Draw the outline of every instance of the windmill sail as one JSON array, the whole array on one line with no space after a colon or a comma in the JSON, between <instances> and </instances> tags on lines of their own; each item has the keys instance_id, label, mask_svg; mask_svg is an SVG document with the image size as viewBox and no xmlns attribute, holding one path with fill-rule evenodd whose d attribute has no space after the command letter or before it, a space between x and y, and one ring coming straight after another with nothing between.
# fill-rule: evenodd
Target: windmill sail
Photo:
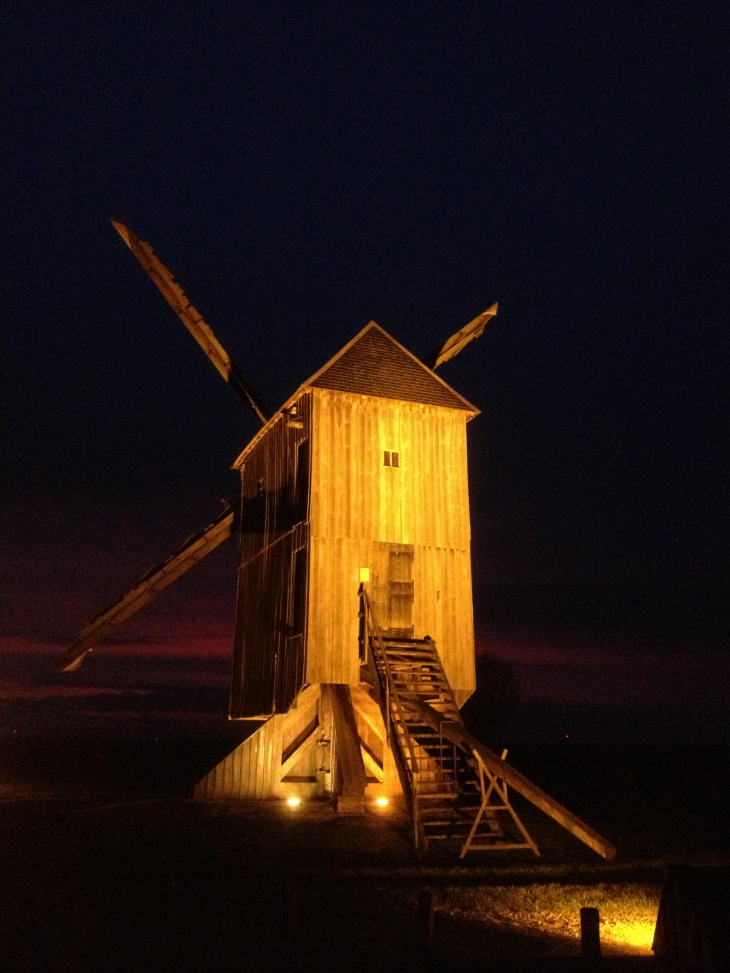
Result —
<instances>
[{"instance_id":1,"label":"windmill sail","mask_svg":"<svg viewBox=\"0 0 730 973\"><path fill-rule=\"evenodd\" d=\"M446 361L456 356L468 343L481 335L487 322L497 314L498 304L496 303L458 331L428 355L421 359L424 364L433 370Z\"/></svg>"},{"instance_id":2,"label":"windmill sail","mask_svg":"<svg viewBox=\"0 0 730 973\"><path fill-rule=\"evenodd\" d=\"M75 641L68 649L61 662L60 670L66 672L78 669L89 651L99 642L125 621L131 617L160 592L188 571L230 536L238 517L240 504L226 508L216 520L201 531L189 537L177 551L160 564L155 566L134 586L84 627Z\"/></svg>"},{"instance_id":3,"label":"windmill sail","mask_svg":"<svg viewBox=\"0 0 730 973\"><path fill-rule=\"evenodd\" d=\"M174 282L174 277L156 256L150 244L140 238L121 220L111 220L113 225L183 323L190 332L224 379L238 396L256 415L264 425L271 415L259 396L246 381L238 368L225 351L199 313L188 301L179 285Z\"/></svg>"}]
</instances>

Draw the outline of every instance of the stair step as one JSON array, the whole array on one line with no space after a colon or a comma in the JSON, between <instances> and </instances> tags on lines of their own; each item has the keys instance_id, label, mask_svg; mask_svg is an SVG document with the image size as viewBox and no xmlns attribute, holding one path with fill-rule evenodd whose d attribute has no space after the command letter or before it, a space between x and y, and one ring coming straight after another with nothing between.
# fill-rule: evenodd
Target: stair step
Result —
<instances>
[{"instance_id":1,"label":"stair step","mask_svg":"<svg viewBox=\"0 0 730 973\"><path fill-rule=\"evenodd\" d=\"M440 660L437 654L429 650L416 650L386 649L385 656L389 662L400 660L404 663L416 663L439 664Z\"/></svg>"},{"instance_id":2,"label":"stair step","mask_svg":"<svg viewBox=\"0 0 730 973\"><path fill-rule=\"evenodd\" d=\"M436 652L436 642L427 642L422 639L383 639L383 644L386 649L390 649L396 652Z\"/></svg>"},{"instance_id":3,"label":"stair step","mask_svg":"<svg viewBox=\"0 0 730 973\"><path fill-rule=\"evenodd\" d=\"M435 731L431 731L431 733L421 730L414 732L409 728L409 735L415 740L417 739L430 740L434 741L434 745L448 747L449 749L453 749L453 744L443 744L437 742L443 738Z\"/></svg>"},{"instance_id":4,"label":"stair step","mask_svg":"<svg viewBox=\"0 0 730 973\"><path fill-rule=\"evenodd\" d=\"M405 666L401 667L392 666L394 679L399 680L407 679L409 677L412 679L435 682L439 681L444 686L448 685L445 679L437 672L424 672L422 668L417 672L412 669L407 669Z\"/></svg>"},{"instance_id":5,"label":"stair step","mask_svg":"<svg viewBox=\"0 0 730 973\"><path fill-rule=\"evenodd\" d=\"M470 834L481 808L482 794L476 763L469 753L466 741L457 746L445 739L437 724L426 723L417 715L419 704L428 704L439 714L437 719L463 726L461 716L435 644L431 641L393 637L378 641L371 636L370 643L381 686L389 685L391 726L394 730L391 742L401 753L414 788L421 830L427 841L451 841L462 844ZM521 847L509 843L499 825L498 807L479 818L471 843L472 848Z\"/></svg>"},{"instance_id":6,"label":"stair step","mask_svg":"<svg viewBox=\"0 0 730 973\"><path fill-rule=\"evenodd\" d=\"M438 658L438 654L436 650L424 647L420 648L414 647L406 647L386 644L385 649L385 655L389 658L392 656L400 656L408 658L427 658L431 659Z\"/></svg>"},{"instance_id":7,"label":"stair step","mask_svg":"<svg viewBox=\"0 0 730 973\"><path fill-rule=\"evenodd\" d=\"M390 665L399 665L403 666L407 665L414 666L426 665L435 667L442 668L440 660L434 653L428 652L421 652L417 653L409 652L387 652L386 657Z\"/></svg>"},{"instance_id":8,"label":"stair step","mask_svg":"<svg viewBox=\"0 0 730 973\"><path fill-rule=\"evenodd\" d=\"M426 743L419 743L418 741L414 740L417 746L424 749L428 747L429 751L434 750L447 750L449 751L453 748L449 745L441 745L434 743L430 744ZM436 755L432 755L434 759L439 759Z\"/></svg>"},{"instance_id":9,"label":"stair step","mask_svg":"<svg viewBox=\"0 0 730 973\"><path fill-rule=\"evenodd\" d=\"M449 686L447 681L433 673L414 672L405 670L398 670L393 675L393 681L398 688L403 684L425 687L426 691L437 687L443 691L449 691ZM408 692L414 693L420 690L410 689Z\"/></svg>"},{"instance_id":10,"label":"stair step","mask_svg":"<svg viewBox=\"0 0 730 973\"><path fill-rule=\"evenodd\" d=\"M411 676L396 676L393 681L396 689L401 689L409 694L414 694L429 693L433 695L446 695L448 692L448 685L444 682L433 679L425 679L421 676Z\"/></svg>"},{"instance_id":11,"label":"stair step","mask_svg":"<svg viewBox=\"0 0 730 973\"><path fill-rule=\"evenodd\" d=\"M383 644L387 646L397 646L419 648L434 646L434 642L430 640L410 638L404 636L394 635L388 635L383 638Z\"/></svg>"},{"instance_id":12,"label":"stair step","mask_svg":"<svg viewBox=\"0 0 730 973\"><path fill-rule=\"evenodd\" d=\"M408 734L414 742L418 742L423 741L426 746L430 743L434 746L442 746L452 750L454 745L447 743L442 743L443 737L436 733L430 735L422 731L413 731L408 728L410 731ZM405 733L405 729L400 732Z\"/></svg>"},{"instance_id":13,"label":"stair step","mask_svg":"<svg viewBox=\"0 0 730 973\"><path fill-rule=\"evenodd\" d=\"M425 669L425 664L417 667L403 665L395 663L391 665L392 674L397 678L403 678L404 676L417 677L425 677L436 680L437 679L447 685L447 682L434 664L432 670Z\"/></svg>"}]
</instances>

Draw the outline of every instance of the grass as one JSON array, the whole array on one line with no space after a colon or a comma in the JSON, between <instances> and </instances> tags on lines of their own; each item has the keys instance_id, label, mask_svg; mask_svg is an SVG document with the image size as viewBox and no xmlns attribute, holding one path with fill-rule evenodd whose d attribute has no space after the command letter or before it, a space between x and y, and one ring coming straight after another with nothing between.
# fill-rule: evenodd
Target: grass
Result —
<instances>
[{"instance_id":1,"label":"grass","mask_svg":"<svg viewBox=\"0 0 730 973\"><path fill-rule=\"evenodd\" d=\"M500 925L507 924L513 928L573 940L580 940L580 908L597 907L601 918L601 941L612 951L650 954L652 940L661 891L660 886L635 883L628 884L606 883L591 885L549 883L524 886L496 886L472 888L460 886L449 886L439 891L434 904L436 911L485 923Z\"/></svg>"}]
</instances>

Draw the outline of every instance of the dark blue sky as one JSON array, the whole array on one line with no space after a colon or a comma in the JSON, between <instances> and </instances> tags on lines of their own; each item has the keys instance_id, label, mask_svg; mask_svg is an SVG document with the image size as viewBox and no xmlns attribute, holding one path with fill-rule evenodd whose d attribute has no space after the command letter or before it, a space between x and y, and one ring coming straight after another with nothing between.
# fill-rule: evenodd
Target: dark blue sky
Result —
<instances>
[{"instance_id":1,"label":"dark blue sky","mask_svg":"<svg viewBox=\"0 0 730 973\"><path fill-rule=\"evenodd\" d=\"M443 377L483 411L470 427L475 594L483 605L493 584L726 585L728 581L728 403L730 14L725 4L536 2L505 3L371 3L359 11L342 4L263 3L7 4L0 13L2 290L4 609L8 636L59 646L103 603L218 512L218 498L236 493L230 464L256 427L151 285L108 222L118 214L154 246L247 377L274 407L372 318L420 355L497 300L501 312L482 338L442 370ZM200 625L218 614L224 562L198 581Z\"/></svg>"}]
</instances>

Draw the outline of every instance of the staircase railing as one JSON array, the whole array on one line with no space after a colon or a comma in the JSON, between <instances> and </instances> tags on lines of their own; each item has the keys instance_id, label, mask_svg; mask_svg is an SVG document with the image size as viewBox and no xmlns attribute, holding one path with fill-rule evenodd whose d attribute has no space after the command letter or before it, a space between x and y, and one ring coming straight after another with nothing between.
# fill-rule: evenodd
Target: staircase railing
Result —
<instances>
[{"instance_id":1,"label":"staircase railing","mask_svg":"<svg viewBox=\"0 0 730 973\"><path fill-rule=\"evenodd\" d=\"M414 840L416 847L421 847L425 842L418 806L418 760L414 743L409 731L404 710L389 661L383 636L366 588L361 585L360 594L364 613L368 648L372 657L380 691L380 703L386 730L386 741L392 750L403 789L409 802L414 828ZM404 751L403 740L407 746Z\"/></svg>"}]
</instances>

